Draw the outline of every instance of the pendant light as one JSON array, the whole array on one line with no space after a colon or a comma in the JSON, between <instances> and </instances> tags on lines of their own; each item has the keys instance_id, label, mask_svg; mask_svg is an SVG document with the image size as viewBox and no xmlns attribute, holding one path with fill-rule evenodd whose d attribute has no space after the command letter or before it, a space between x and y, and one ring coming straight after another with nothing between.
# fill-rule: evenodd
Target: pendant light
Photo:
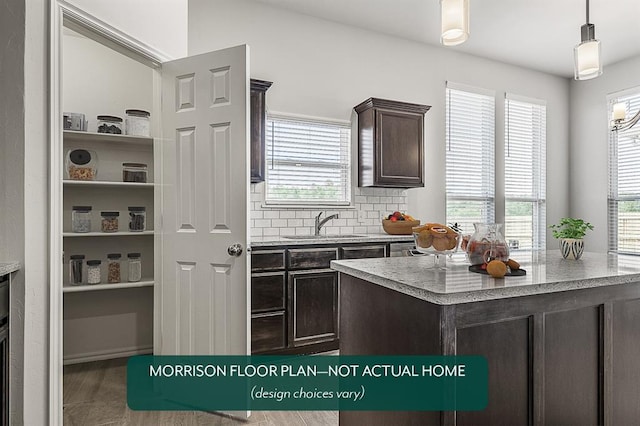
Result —
<instances>
[{"instance_id":1,"label":"pendant light","mask_svg":"<svg viewBox=\"0 0 640 426\"><path fill-rule=\"evenodd\" d=\"M602 65L600 57L600 41L595 39L595 26L589 22L589 0L586 0L586 23L581 26L581 41L574 49L574 62L575 60L574 76L575 80L588 80L602 75Z\"/></svg>"},{"instance_id":2,"label":"pendant light","mask_svg":"<svg viewBox=\"0 0 640 426\"><path fill-rule=\"evenodd\" d=\"M469 13L468 0L440 0L441 10L441 24L442 28L441 35L441 43L445 46L453 46L458 45L466 41L469 36Z\"/></svg>"},{"instance_id":3,"label":"pendant light","mask_svg":"<svg viewBox=\"0 0 640 426\"><path fill-rule=\"evenodd\" d=\"M612 121L610 127L611 131L615 131L624 130L628 129L632 127L640 121L640 110L636 112L634 116L628 119L626 114L627 108L627 102L618 102L613 105Z\"/></svg>"}]
</instances>

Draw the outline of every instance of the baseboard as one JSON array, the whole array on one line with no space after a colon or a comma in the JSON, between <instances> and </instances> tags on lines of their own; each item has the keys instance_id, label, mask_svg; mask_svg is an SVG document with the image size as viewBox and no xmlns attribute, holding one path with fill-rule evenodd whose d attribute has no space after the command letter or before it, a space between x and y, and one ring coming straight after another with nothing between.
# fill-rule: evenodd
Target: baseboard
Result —
<instances>
[{"instance_id":1,"label":"baseboard","mask_svg":"<svg viewBox=\"0 0 640 426\"><path fill-rule=\"evenodd\" d=\"M99 351L81 354L77 354L69 356L65 356L63 362L64 365L68 365L82 363L112 359L128 357L136 355L153 354L153 346L140 346L142 347L119 348L115 350L111 350Z\"/></svg>"}]
</instances>

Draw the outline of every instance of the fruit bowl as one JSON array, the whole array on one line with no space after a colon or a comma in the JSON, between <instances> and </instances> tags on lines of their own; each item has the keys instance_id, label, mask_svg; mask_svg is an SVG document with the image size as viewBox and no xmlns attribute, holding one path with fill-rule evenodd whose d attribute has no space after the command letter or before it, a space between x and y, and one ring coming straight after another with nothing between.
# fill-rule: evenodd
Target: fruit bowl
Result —
<instances>
[{"instance_id":1,"label":"fruit bowl","mask_svg":"<svg viewBox=\"0 0 640 426\"><path fill-rule=\"evenodd\" d=\"M383 229L387 234L394 235L412 235L412 229L420 224L420 220L412 220L394 221L387 219L383 219L382 222Z\"/></svg>"},{"instance_id":2,"label":"fruit bowl","mask_svg":"<svg viewBox=\"0 0 640 426\"><path fill-rule=\"evenodd\" d=\"M459 246L461 238L460 233L444 225L429 223L428 224L414 228L413 233L417 251L424 254L435 255L436 257L434 266L440 268L440 255L450 255L456 252Z\"/></svg>"}]
</instances>

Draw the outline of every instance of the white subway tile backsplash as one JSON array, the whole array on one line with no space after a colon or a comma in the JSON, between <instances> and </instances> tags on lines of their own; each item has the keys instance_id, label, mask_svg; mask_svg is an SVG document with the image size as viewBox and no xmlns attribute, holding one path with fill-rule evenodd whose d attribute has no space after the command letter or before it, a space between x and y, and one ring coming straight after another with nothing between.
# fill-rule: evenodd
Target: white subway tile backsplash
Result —
<instances>
[{"instance_id":1,"label":"white subway tile backsplash","mask_svg":"<svg viewBox=\"0 0 640 426\"><path fill-rule=\"evenodd\" d=\"M272 227L276 228L283 228L288 227L288 223L287 219L272 219Z\"/></svg>"},{"instance_id":2,"label":"white subway tile backsplash","mask_svg":"<svg viewBox=\"0 0 640 426\"><path fill-rule=\"evenodd\" d=\"M280 212L277 210L265 210L263 216L266 219L279 219L280 217Z\"/></svg>"},{"instance_id":3,"label":"white subway tile backsplash","mask_svg":"<svg viewBox=\"0 0 640 426\"><path fill-rule=\"evenodd\" d=\"M383 232L380 219L396 210L406 211L407 200L405 191L401 189L389 188L354 188L354 208L350 209L331 210L286 208L263 208L263 200L264 184L251 184L250 211L251 236L257 237L283 235L308 235L314 232L315 217L321 210L324 218L338 212L339 219L333 219L324 226L323 231L330 234L352 234L379 233ZM362 220L358 218L360 210L367 212Z\"/></svg>"},{"instance_id":4,"label":"white subway tile backsplash","mask_svg":"<svg viewBox=\"0 0 640 426\"><path fill-rule=\"evenodd\" d=\"M260 228L270 228L271 226L271 220L265 219L256 219L254 223L254 226Z\"/></svg>"},{"instance_id":5,"label":"white subway tile backsplash","mask_svg":"<svg viewBox=\"0 0 640 426\"><path fill-rule=\"evenodd\" d=\"M287 226L290 227L302 227L303 225L303 220L301 219L287 219Z\"/></svg>"}]
</instances>

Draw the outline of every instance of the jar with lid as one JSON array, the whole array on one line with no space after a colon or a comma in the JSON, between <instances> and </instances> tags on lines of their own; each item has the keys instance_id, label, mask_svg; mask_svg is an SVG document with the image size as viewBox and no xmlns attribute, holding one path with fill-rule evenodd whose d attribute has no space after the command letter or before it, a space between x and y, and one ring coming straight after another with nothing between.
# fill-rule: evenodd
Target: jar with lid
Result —
<instances>
[{"instance_id":1,"label":"jar with lid","mask_svg":"<svg viewBox=\"0 0 640 426\"><path fill-rule=\"evenodd\" d=\"M87 284L101 284L101 260L87 260Z\"/></svg>"},{"instance_id":2,"label":"jar with lid","mask_svg":"<svg viewBox=\"0 0 640 426\"><path fill-rule=\"evenodd\" d=\"M72 223L72 231L78 233L87 233L91 231L91 216L92 206L73 206L72 209L71 221Z\"/></svg>"},{"instance_id":3,"label":"jar with lid","mask_svg":"<svg viewBox=\"0 0 640 426\"><path fill-rule=\"evenodd\" d=\"M129 230L133 232L140 232L145 231L146 227L145 228L146 216L146 211L145 207L128 207L129 215Z\"/></svg>"},{"instance_id":4,"label":"jar with lid","mask_svg":"<svg viewBox=\"0 0 640 426\"><path fill-rule=\"evenodd\" d=\"M101 228L102 232L117 232L119 228L119 212L115 211L101 211Z\"/></svg>"},{"instance_id":5,"label":"jar with lid","mask_svg":"<svg viewBox=\"0 0 640 426\"><path fill-rule=\"evenodd\" d=\"M134 109L128 109L124 112L126 113L125 129L127 135L145 137L150 137L150 113L146 111L142 110Z\"/></svg>"},{"instance_id":6,"label":"jar with lid","mask_svg":"<svg viewBox=\"0 0 640 426\"><path fill-rule=\"evenodd\" d=\"M69 277L71 285L81 285L83 282L83 265L85 257L84 255L71 255L69 265Z\"/></svg>"},{"instance_id":7,"label":"jar with lid","mask_svg":"<svg viewBox=\"0 0 640 426\"><path fill-rule=\"evenodd\" d=\"M121 253L111 253L107 255L107 283L121 283Z\"/></svg>"},{"instance_id":8,"label":"jar with lid","mask_svg":"<svg viewBox=\"0 0 640 426\"><path fill-rule=\"evenodd\" d=\"M123 182L147 183L147 164L141 163L122 163L123 168L123 172L122 176Z\"/></svg>"},{"instance_id":9,"label":"jar with lid","mask_svg":"<svg viewBox=\"0 0 640 426\"><path fill-rule=\"evenodd\" d=\"M119 117L107 115L98 115L97 118L97 133L118 134L122 134L122 124L123 120Z\"/></svg>"},{"instance_id":10,"label":"jar with lid","mask_svg":"<svg viewBox=\"0 0 640 426\"><path fill-rule=\"evenodd\" d=\"M128 253L127 258L128 256L128 282L136 282L141 280L141 253Z\"/></svg>"},{"instance_id":11,"label":"jar with lid","mask_svg":"<svg viewBox=\"0 0 640 426\"><path fill-rule=\"evenodd\" d=\"M68 179L75 180L92 181L96 179L98 170L98 157L95 151L82 149L67 150L67 153L65 163Z\"/></svg>"}]
</instances>

